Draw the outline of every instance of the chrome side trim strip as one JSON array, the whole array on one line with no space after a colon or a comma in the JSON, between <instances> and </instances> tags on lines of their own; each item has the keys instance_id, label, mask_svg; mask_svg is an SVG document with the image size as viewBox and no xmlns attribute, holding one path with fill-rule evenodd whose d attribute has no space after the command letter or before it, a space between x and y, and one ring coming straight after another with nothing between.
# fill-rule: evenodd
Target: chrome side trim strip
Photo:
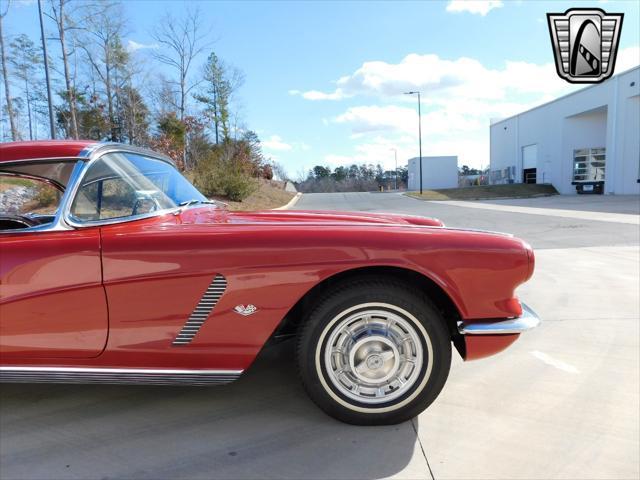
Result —
<instances>
[{"instance_id":1,"label":"chrome side trim strip","mask_svg":"<svg viewBox=\"0 0 640 480\"><path fill-rule=\"evenodd\" d=\"M458 332L464 335L490 335L513 334L519 334L537 327L542 321L535 312L523 302L522 307L522 315L517 318L505 320L470 323L458 322Z\"/></svg>"},{"instance_id":2,"label":"chrome side trim strip","mask_svg":"<svg viewBox=\"0 0 640 480\"><path fill-rule=\"evenodd\" d=\"M216 385L229 383L239 378L244 370L209 370L187 369L151 369L93 368L22 366L1 366L0 371L0 383L68 383L79 384L88 383L121 384L182 385Z\"/></svg>"},{"instance_id":3,"label":"chrome side trim strip","mask_svg":"<svg viewBox=\"0 0 640 480\"><path fill-rule=\"evenodd\" d=\"M227 279L218 273L214 278L209 286L192 312L188 319L172 343L174 346L181 345L185 345L191 342L212 311L227 288Z\"/></svg>"}]
</instances>

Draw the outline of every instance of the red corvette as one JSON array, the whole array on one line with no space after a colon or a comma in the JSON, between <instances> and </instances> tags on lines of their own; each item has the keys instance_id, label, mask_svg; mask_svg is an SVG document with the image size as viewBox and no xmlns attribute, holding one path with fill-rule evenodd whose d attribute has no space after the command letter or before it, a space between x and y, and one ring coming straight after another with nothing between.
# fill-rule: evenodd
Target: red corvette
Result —
<instances>
[{"instance_id":1,"label":"red corvette","mask_svg":"<svg viewBox=\"0 0 640 480\"><path fill-rule=\"evenodd\" d=\"M465 360L481 358L503 350L540 321L532 311L519 302L513 291L532 276L535 258L529 245L507 234L447 228L436 219L399 215L300 211L231 212L204 197L161 155L129 146L81 141L49 141L0 144L0 380L4 382L79 382L211 385L237 380L272 336L296 335L298 370L308 394L324 411L341 420L357 424L391 424L416 416L436 398L448 377L453 344ZM48 212L20 202L20 191L57 189L54 205Z\"/></svg>"}]
</instances>

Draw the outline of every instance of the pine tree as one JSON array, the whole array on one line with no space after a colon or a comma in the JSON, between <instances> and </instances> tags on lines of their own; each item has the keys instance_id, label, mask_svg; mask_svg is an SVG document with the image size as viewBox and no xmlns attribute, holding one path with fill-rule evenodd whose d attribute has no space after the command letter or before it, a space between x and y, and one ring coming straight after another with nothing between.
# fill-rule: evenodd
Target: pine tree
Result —
<instances>
[{"instance_id":1,"label":"pine tree","mask_svg":"<svg viewBox=\"0 0 640 480\"><path fill-rule=\"evenodd\" d=\"M230 103L231 97L234 92L243 82L243 76L240 70L229 68L213 51L209 56L205 65L203 75L205 83L204 90L193 96L196 100L204 105L204 113L208 120L212 122L215 143L218 144L229 140L231 132L230 111Z\"/></svg>"}]
</instances>

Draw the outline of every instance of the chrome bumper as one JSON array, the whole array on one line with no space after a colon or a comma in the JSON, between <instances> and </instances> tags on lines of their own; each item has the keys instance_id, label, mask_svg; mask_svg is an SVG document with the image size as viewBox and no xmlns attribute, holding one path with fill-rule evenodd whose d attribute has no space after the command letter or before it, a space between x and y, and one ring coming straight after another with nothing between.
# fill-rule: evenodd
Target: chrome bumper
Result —
<instances>
[{"instance_id":1,"label":"chrome bumper","mask_svg":"<svg viewBox=\"0 0 640 480\"><path fill-rule=\"evenodd\" d=\"M474 323L470 323L458 322L458 332L464 335L491 335L514 334L518 334L537 327L542 322L533 310L523 303L522 306L522 315L517 318L505 320Z\"/></svg>"}]
</instances>

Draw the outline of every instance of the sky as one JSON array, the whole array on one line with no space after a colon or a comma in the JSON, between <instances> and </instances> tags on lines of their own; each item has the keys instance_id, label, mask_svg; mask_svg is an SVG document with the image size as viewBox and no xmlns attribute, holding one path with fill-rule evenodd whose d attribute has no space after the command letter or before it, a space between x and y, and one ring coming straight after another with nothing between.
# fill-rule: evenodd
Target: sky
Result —
<instances>
[{"instance_id":1,"label":"sky","mask_svg":"<svg viewBox=\"0 0 640 480\"><path fill-rule=\"evenodd\" d=\"M423 155L458 155L460 164L479 168L489 164L489 120L511 116L580 88L557 78L545 14L577 7L597 7L611 13L625 13L616 68L618 73L640 64L640 2L636 0L576 2L510 1L337 2L279 2L259 1L243 2L124 0L124 8L130 24L125 40L138 61L155 73L164 69L150 59L157 47L150 32L166 11L177 17L187 9L199 8L202 24L210 31L211 47L223 60L245 72L245 81L236 98L243 122L260 136L265 154L283 165L294 179L316 164L336 167L353 163L379 163L392 170L396 151L399 167L418 154L418 128L417 97L401 94L408 90L421 90ZM39 41L36 0L13 0L4 24L6 37L24 33ZM204 62L207 52L195 64Z\"/></svg>"}]
</instances>

